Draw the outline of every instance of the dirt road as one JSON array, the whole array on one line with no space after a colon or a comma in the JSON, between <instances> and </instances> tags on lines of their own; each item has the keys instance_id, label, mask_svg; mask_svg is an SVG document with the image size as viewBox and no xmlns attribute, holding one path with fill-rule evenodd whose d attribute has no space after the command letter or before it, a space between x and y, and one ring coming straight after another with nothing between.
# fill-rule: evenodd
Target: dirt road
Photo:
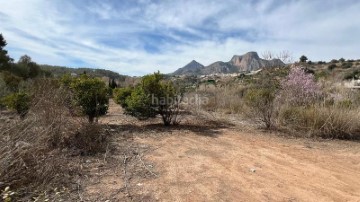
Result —
<instances>
[{"instance_id":1,"label":"dirt road","mask_svg":"<svg viewBox=\"0 0 360 202\"><path fill-rule=\"evenodd\" d=\"M134 141L141 145L148 145L153 149L143 157L146 164L157 176L153 178L140 180L136 184L140 194L151 196L142 200L157 201L327 201L360 201L360 143L345 141L317 141L309 139L291 139L267 133L242 131L238 126L226 126L199 120L185 120L181 127L163 129L150 123L138 122L121 114L114 106L105 121L115 124L123 125L132 120L135 125L125 131L134 135ZM152 135L146 135L148 131L153 131Z\"/></svg>"},{"instance_id":2,"label":"dirt road","mask_svg":"<svg viewBox=\"0 0 360 202\"><path fill-rule=\"evenodd\" d=\"M155 163L155 167L161 175L157 179L144 183L149 190L154 193L156 199L164 201L360 201L360 151L351 150L331 149L333 143L323 145L315 144L307 146L300 142L284 141L278 138L272 138L251 134L243 134L226 129L220 131L217 138L198 135L193 133L165 138L160 141L149 138L138 140L147 144L156 144L160 148L148 155L148 160Z\"/></svg>"}]
</instances>

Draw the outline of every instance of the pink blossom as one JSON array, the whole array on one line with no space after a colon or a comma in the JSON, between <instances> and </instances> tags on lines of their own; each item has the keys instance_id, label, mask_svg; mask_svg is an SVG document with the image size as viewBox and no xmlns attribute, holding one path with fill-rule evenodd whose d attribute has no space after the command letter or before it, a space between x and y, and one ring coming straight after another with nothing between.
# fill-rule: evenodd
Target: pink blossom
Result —
<instances>
[{"instance_id":1,"label":"pink blossom","mask_svg":"<svg viewBox=\"0 0 360 202\"><path fill-rule=\"evenodd\" d=\"M291 69L287 77L281 82L281 86L282 90L280 96L286 100L289 104L296 105L306 105L314 102L317 97L321 94L320 87L315 81L313 75L305 73L304 69L300 67L296 67Z\"/></svg>"}]
</instances>

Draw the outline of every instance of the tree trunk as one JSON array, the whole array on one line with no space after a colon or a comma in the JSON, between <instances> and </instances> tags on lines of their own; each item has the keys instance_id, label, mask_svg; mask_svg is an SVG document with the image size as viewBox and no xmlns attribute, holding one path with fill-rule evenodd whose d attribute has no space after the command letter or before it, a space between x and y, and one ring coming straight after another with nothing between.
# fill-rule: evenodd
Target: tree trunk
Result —
<instances>
[{"instance_id":1,"label":"tree trunk","mask_svg":"<svg viewBox=\"0 0 360 202\"><path fill-rule=\"evenodd\" d=\"M96 117L89 115L88 118L89 123L93 123L94 122L94 118Z\"/></svg>"}]
</instances>

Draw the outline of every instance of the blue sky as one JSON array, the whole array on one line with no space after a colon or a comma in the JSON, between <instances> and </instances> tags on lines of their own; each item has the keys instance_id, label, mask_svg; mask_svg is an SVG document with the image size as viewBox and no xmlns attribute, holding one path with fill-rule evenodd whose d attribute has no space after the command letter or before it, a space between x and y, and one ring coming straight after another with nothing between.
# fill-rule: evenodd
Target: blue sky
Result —
<instances>
[{"instance_id":1,"label":"blue sky","mask_svg":"<svg viewBox=\"0 0 360 202\"><path fill-rule=\"evenodd\" d=\"M296 61L303 53L313 61L337 58L355 59L360 58L360 1L354 0L255 0L251 1L229 0L90 0L0 0L0 31L7 41L10 56L17 60L21 55L28 54L39 64L63 65L73 67L86 67L103 68L130 75L142 75L159 70L165 74L173 71L194 59L205 65L218 61L228 61L235 54L243 54L249 51L256 51L260 54L266 51L278 52L288 50Z\"/></svg>"}]
</instances>

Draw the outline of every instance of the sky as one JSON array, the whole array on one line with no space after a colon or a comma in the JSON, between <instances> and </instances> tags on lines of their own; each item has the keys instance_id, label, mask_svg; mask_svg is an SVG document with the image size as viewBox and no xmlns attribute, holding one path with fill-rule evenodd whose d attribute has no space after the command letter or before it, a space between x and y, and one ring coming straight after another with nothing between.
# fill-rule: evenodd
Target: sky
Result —
<instances>
[{"instance_id":1,"label":"sky","mask_svg":"<svg viewBox=\"0 0 360 202\"><path fill-rule=\"evenodd\" d=\"M6 47L10 56L16 60L26 53L37 63L73 67L105 68L123 74L137 76L151 73L159 70L163 73L170 73L194 60L206 65L216 61L229 61L233 55L240 55L250 51L257 51L260 56L267 51L273 52L288 51L295 62L303 54L313 61L337 59L342 57L346 59L360 59L360 1L356 0L218 0L30 0L0 0L0 31L8 43Z\"/></svg>"}]
</instances>

